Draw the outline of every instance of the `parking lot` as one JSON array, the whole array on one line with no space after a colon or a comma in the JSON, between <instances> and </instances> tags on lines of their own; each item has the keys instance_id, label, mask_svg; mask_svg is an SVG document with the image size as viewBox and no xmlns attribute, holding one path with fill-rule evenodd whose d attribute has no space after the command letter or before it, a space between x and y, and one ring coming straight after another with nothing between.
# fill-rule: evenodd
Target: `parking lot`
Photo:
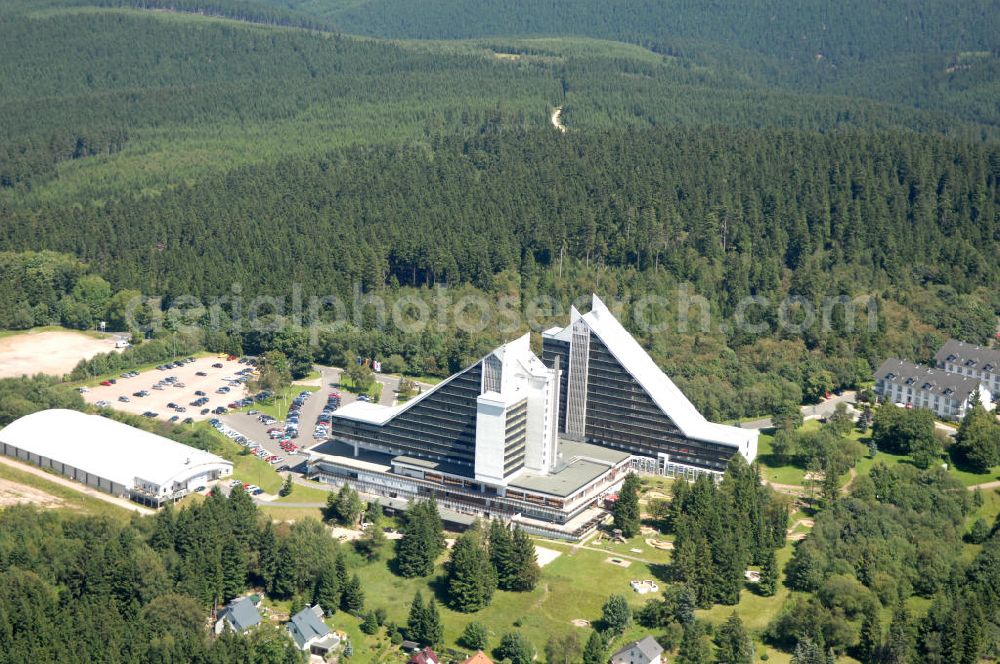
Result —
<instances>
[{"instance_id":1,"label":"parking lot","mask_svg":"<svg viewBox=\"0 0 1000 664\"><path fill-rule=\"evenodd\" d=\"M155 369L144 371L133 377L117 377L114 384L90 387L82 396L89 403L107 402L107 406L114 409L140 415L150 412L155 413L159 419L167 420L175 416L179 422L191 417L194 422L215 416L211 413L218 407L223 407L246 395L245 384L234 382L241 377L236 372L248 370L248 365L223 357L211 356L199 358L165 369ZM208 399L205 403L195 406L190 403L200 398ZM168 406L171 402L184 409L180 412ZM227 393L217 393L221 388L229 388ZM172 377L176 378L171 382L162 382ZM135 396L140 392L146 392L145 396ZM204 398L195 393L204 391Z\"/></svg>"},{"instance_id":2,"label":"parking lot","mask_svg":"<svg viewBox=\"0 0 1000 664\"><path fill-rule=\"evenodd\" d=\"M355 401L357 396L335 386L339 381L340 370L326 367L316 367L321 371L320 389L306 399L300 411L299 425L300 435L293 442L301 448L302 452L325 440L312 438L317 418L323 410L330 393L336 392L341 395L342 405ZM273 440L269 437L268 429L285 426L284 418L271 425L263 424L256 414L251 415L246 412L233 412L218 418L227 426L257 443L271 454L282 456L286 459L281 465L295 466L305 461L305 454L291 455L282 449L277 439Z\"/></svg>"}]
</instances>

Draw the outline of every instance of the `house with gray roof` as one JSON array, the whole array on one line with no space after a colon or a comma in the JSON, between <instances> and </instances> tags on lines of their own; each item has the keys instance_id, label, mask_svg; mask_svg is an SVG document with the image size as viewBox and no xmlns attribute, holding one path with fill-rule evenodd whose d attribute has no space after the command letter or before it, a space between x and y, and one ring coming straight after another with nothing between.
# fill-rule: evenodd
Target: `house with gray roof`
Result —
<instances>
[{"instance_id":1,"label":"house with gray roof","mask_svg":"<svg viewBox=\"0 0 1000 664\"><path fill-rule=\"evenodd\" d=\"M240 597L232 601L219 612L215 628L216 634L220 634L226 628L244 634L257 625L261 623L261 616L253 600L249 597Z\"/></svg>"},{"instance_id":2,"label":"house with gray roof","mask_svg":"<svg viewBox=\"0 0 1000 664\"><path fill-rule=\"evenodd\" d=\"M661 664L661 657L664 650L657 641L651 636L648 636L638 641L631 642L611 655L610 664Z\"/></svg>"},{"instance_id":3,"label":"house with gray roof","mask_svg":"<svg viewBox=\"0 0 1000 664\"><path fill-rule=\"evenodd\" d=\"M306 608L295 614L286 625L287 630L298 648L316 655L324 655L340 642L339 637L333 633L323 620L324 611L319 604Z\"/></svg>"},{"instance_id":4,"label":"house with gray roof","mask_svg":"<svg viewBox=\"0 0 1000 664\"><path fill-rule=\"evenodd\" d=\"M935 361L937 368L956 374L978 379L981 385L991 392L994 402L1000 397L1000 348L988 348L967 343L950 338L939 350L935 356Z\"/></svg>"},{"instance_id":5,"label":"house with gray roof","mask_svg":"<svg viewBox=\"0 0 1000 664\"><path fill-rule=\"evenodd\" d=\"M993 408L992 394L982 386L979 379L921 365L904 360L892 358L885 360L875 373L875 391L886 401L895 403L907 408L925 408L934 412L939 418L949 420L961 420L976 397L988 410Z\"/></svg>"}]
</instances>

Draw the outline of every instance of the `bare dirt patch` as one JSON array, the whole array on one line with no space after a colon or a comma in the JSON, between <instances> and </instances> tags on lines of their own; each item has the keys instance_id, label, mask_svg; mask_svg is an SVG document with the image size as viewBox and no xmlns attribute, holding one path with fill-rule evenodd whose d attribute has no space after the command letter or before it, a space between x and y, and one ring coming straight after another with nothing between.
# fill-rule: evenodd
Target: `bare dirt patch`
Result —
<instances>
[{"instance_id":1,"label":"bare dirt patch","mask_svg":"<svg viewBox=\"0 0 1000 664\"><path fill-rule=\"evenodd\" d=\"M20 504L31 504L47 509L61 507L65 503L62 499L35 488L0 478L0 508Z\"/></svg>"},{"instance_id":2,"label":"bare dirt patch","mask_svg":"<svg viewBox=\"0 0 1000 664\"><path fill-rule=\"evenodd\" d=\"M536 545L535 547L537 563L541 567L543 567L550 563L561 555L561 551L540 547Z\"/></svg>"},{"instance_id":3,"label":"bare dirt patch","mask_svg":"<svg viewBox=\"0 0 1000 664\"><path fill-rule=\"evenodd\" d=\"M0 378L13 377L42 373L60 376L71 371L81 359L86 359L100 353L116 350L114 337L99 339L83 333L71 331L50 330L38 332L28 332L0 338Z\"/></svg>"},{"instance_id":4,"label":"bare dirt patch","mask_svg":"<svg viewBox=\"0 0 1000 664\"><path fill-rule=\"evenodd\" d=\"M629 567L632 564L631 561L620 558L614 557L608 557L605 562L625 568Z\"/></svg>"},{"instance_id":5,"label":"bare dirt patch","mask_svg":"<svg viewBox=\"0 0 1000 664\"><path fill-rule=\"evenodd\" d=\"M590 627L591 623L589 620L577 618L572 620L571 624L577 627L584 628Z\"/></svg>"}]
</instances>

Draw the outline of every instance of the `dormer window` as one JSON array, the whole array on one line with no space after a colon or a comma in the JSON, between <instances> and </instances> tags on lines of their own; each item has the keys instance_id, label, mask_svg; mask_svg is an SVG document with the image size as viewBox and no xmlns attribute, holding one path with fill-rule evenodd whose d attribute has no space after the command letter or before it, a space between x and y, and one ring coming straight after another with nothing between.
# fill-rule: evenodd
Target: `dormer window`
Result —
<instances>
[{"instance_id":1,"label":"dormer window","mask_svg":"<svg viewBox=\"0 0 1000 664\"><path fill-rule=\"evenodd\" d=\"M994 369L994 365L987 363L988 364L984 365L983 370L987 372L992 372Z\"/></svg>"},{"instance_id":2,"label":"dormer window","mask_svg":"<svg viewBox=\"0 0 1000 664\"><path fill-rule=\"evenodd\" d=\"M893 380L897 377L896 376L895 374L890 372L886 374L886 380Z\"/></svg>"},{"instance_id":3,"label":"dormer window","mask_svg":"<svg viewBox=\"0 0 1000 664\"><path fill-rule=\"evenodd\" d=\"M923 390L927 390L931 389L932 385L929 383L925 383L922 387Z\"/></svg>"},{"instance_id":4,"label":"dormer window","mask_svg":"<svg viewBox=\"0 0 1000 664\"><path fill-rule=\"evenodd\" d=\"M965 366L970 367L974 366L975 364L974 360L970 360L972 359L965 361Z\"/></svg>"},{"instance_id":5,"label":"dormer window","mask_svg":"<svg viewBox=\"0 0 1000 664\"><path fill-rule=\"evenodd\" d=\"M913 378L908 378L905 382L906 385L911 385L915 382Z\"/></svg>"},{"instance_id":6,"label":"dormer window","mask_svg":"<svg viewBox=\"0 0 1000 664\"><path fill-rule=\"evenodd\" d=\"M954 390L950 388L946 388L943 393L945 396L949 396L953 394Z\"/></svg>"},{"instance_id":7,"label":"dormer window","mask_svg":"<svg viewBox=\"0 0 1000 664\"><path fill-rule=\"evenodd\" d=\"M952 354L947 357L947 361L952 362L954 362L957 358L957 356L953 354Z\"/></svg>"}]
</instances>

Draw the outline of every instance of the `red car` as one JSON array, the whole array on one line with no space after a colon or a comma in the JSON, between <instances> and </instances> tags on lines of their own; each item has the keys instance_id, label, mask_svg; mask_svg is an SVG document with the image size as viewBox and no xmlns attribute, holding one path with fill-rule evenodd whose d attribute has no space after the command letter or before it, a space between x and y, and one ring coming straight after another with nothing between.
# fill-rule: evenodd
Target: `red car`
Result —
<instances>
[{"instance_id":1,"label":"red car","mask_svg":"<svg viewBox=\"0 0 1000 664\"><path fill-rule=\"evenodd\" d=\"M113 383L111 381L107 380L103 381L101 381L100 385L103 386L111 386Z\"/></svg>"}]
</instances>

